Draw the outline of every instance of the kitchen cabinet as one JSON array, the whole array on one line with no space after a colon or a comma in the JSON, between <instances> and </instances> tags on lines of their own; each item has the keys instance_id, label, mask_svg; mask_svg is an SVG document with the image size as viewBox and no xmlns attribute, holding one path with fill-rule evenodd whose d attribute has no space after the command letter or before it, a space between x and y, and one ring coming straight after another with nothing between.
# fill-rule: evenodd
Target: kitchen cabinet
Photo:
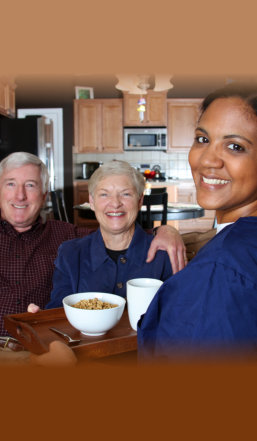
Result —
<instances>
[{"instance_id":1,"label":"kitchen cabinet","mask_svg":"<svg viewBox=\"0 0 257 441\"><path fill-rule=\"evenodd\" d=\"M131 94L124 92L123 96L124 116L123 125L126 126L167 126L167 92L158 92L150 91L144 95L137 95ZM139 98L143 96L146 100L146 110L144 114L144 121L141 122L139 118L139 112L137 111Z\"/></svg>"},{"instance_id":2,"label":"kitchen cabinet","mask_svg":"<svg viewBox=\"0 0 257 441\"><path fill-rule=\"evenodd\" d=\"M15 104L15 90L16 86L13 80L9 78L1 77L0 78L0 114L1 114L8 117L15 117L15 111L16 113Z\"/></svg>"},{"instance_id":3,"label":"kitchen cabinet","mask_svg":"<svg viewBox=\"0 0 257 441\"><path fill-rule=\"evenodd\" d=\"M74 181L73 191L74 205L79 205L84 203L85 202L89 202L88 181L83 180L81 181ZM93 228L97 228L98 224L98 223L95 219L89 220L91 219L86 219L80 216L80 214L79 210L75 209L74 210L74 218L73 222L76 226L83 227Z\"/></svg>"},{"instance_id":4,"label":"kitchen cabinet","mask_svg":"<svg viewBox=\"0 0 257 441\"><path fill-rule=\"evenodd\" d=\"M122 114L122 99L79 99L74 101L74 153L110 153L123 152L123 137Z\"/></svg>"},{"instance_id":5,"label":"kitchen cabinet","mask_svg":"<svg viewBox=\"0 0 257 441\"><path fill-rule=\"evenodd\" d=\"M199 109L202 99L167 99L167 121L168 143L168 152L174 149L184 149L188 150L191 146L193 144L195 127L199 116Z\"/></svg>"},{"instance_id":6,"label":"kitchen cabinet","mask_svg":"<svg viewBox=\"0 0 257 441\"><path fill-rule=\"evenodd\" d=\"M174 185L164 181L156 182L158 181L153 181L151 184L151 188L157 189L155 188L161 188L165 187L167 188L168 198L168 202L177 202L178 200L178 189L177 185Z\"/></svg>"}]
</instances>

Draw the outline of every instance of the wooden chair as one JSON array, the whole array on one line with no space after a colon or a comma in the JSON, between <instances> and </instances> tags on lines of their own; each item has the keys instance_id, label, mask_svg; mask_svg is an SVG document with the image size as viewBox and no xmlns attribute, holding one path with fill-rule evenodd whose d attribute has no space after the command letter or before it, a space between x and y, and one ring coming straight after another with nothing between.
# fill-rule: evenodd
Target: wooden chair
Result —
<instances>
[{"instance_id":1,"label":"wooden chair","mask_svg":"<svg viewBox=\"0 0 257 441\"><path fill-rule=\"evenodd\" d=\"M64 198L62 190L58 189L50 192L54 217L54 219L63 221L68 222L69 222L66 209Z\"/></svg>"},{"instance_id":2,"label":"wooden chair","mask_svg":"<svg viewBox=\"0 0 257 441\"><path fill-rule=\"evenodd\" d=\"M214 237L216 233L216 228L213 228L205 232L194 232L185 233L181 235L182 238L186 247L186 250L188 261L190 261L206 243Z\"/></svg>"},{"instance_id":3,"label":"wooden chair","mask_svg":"<svg viewBox=\"0 0 257 441\"><path fill-rule=\"evenodd\" d=\"M151 206L154 205L163 205L161 224L166 226L167 222L167 212L168 198L168 194L167 192L164 192L156 194L145 195L143 201L143 205L146 206L146 212L142 213L142 211L139 212L137 220L144 228L151 229L153 226L153 221L151 218ZM146 219L142 219L146 216Z\"/></svg>"}]
</instances>

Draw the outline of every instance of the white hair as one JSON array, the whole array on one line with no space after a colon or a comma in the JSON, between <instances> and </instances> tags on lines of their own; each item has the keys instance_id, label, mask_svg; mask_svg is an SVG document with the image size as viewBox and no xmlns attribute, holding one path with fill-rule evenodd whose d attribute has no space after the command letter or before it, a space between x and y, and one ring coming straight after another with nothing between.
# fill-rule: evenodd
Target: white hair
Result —
<instances>
[{"instance_id":1,"label":"white hair","mask_svg":"<svg viewBox=\"0 0 257 441\"><path fill-rule=\"evenodd\" d=\"M27 152L14 152L3 159L0 163L0 178L5 170L8 170L18 168L25 165L32 164L38 166L40 169L40 176L42 184L42 189L43 193L47 193L49 181L49 176L47 168L43 162L37 156Z\"/></svg>"},{"instance_id":2,"label":"white hair","mask_svg":"<svg viewBox=\"0 0 257 441\"><path fill-rule=\"evenodd\" d=\"M108 162L97 168L91 176L88 183L88 190L91 196L94 197L94 193L97 186L99 182L103 179L108 176L117 175L124 175L129 177L133 185L137 192L139 199L144 192L145 184L145 180L142 174L128 163L124 161L117 160L113 160Z\"/></svg>"}]
</instances>

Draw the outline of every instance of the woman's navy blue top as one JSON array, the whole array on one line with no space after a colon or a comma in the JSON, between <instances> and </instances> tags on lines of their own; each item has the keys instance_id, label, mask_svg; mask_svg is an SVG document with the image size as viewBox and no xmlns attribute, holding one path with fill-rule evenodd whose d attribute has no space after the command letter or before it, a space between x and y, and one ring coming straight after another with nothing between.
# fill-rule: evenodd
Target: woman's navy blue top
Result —
<instances>
[{"instance_id":1,"label":"woman's navy blue top","mask_svg":"<svg viewBox=\"0 0 257 441\"><path fill-rule=\"evenodd\" d=\"M137 223L131 243L125 254L121 254L116 264L107 253L101 233L99 229L94 233L80 239L76 239L64 242L59 248L57 257L55 261L55 268L53 276L53 289L51 293L51 298L46 307L48 309L62 306L62 299L69 294L83 292L102 292L111 293L126 297L126 282L132 278L146 277L155 278L164 281L172 274L172 270L170 261L167 252L163 251L158 251L154 260L150 263L146 263L147 253L152 240L154 236L147 234Z\"/></svg>"}]
</instances>

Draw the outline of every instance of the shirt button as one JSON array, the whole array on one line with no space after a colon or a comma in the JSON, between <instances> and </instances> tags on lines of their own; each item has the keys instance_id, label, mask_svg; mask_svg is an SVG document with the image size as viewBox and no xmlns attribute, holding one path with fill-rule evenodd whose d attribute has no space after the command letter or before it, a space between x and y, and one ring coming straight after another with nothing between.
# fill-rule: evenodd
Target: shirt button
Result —
<instances>
[{"instance_id":1,"label":"shirt button","mask_svg":"<svg viewBox=\"0 0 257 441\"><path fill-rule=\"evenodd\" d=\"M123 287L123 283L121 282L119 283L117 283L117 288L121 289Z\"/></svg>"},{"instance_id":2,"label":"shirt button","mask_svg":"<svg viewBox=\"0 0 257 441\"><path fill-rule=\"evenodd\" d=\"M19 298L16 303L18 305L22 304L21 303L21 300Z\"/></svg>"},{"instance_id":3,"label":"shirt button","mask_svg":"<svg viewBox=\"0 0 257 441\"><path fill-rule=\"evenodd\" d=\"M128 260L124 257L121 257L120 259L121 263L125 264L127 261Z\"/></svg>"}]
</instances>

